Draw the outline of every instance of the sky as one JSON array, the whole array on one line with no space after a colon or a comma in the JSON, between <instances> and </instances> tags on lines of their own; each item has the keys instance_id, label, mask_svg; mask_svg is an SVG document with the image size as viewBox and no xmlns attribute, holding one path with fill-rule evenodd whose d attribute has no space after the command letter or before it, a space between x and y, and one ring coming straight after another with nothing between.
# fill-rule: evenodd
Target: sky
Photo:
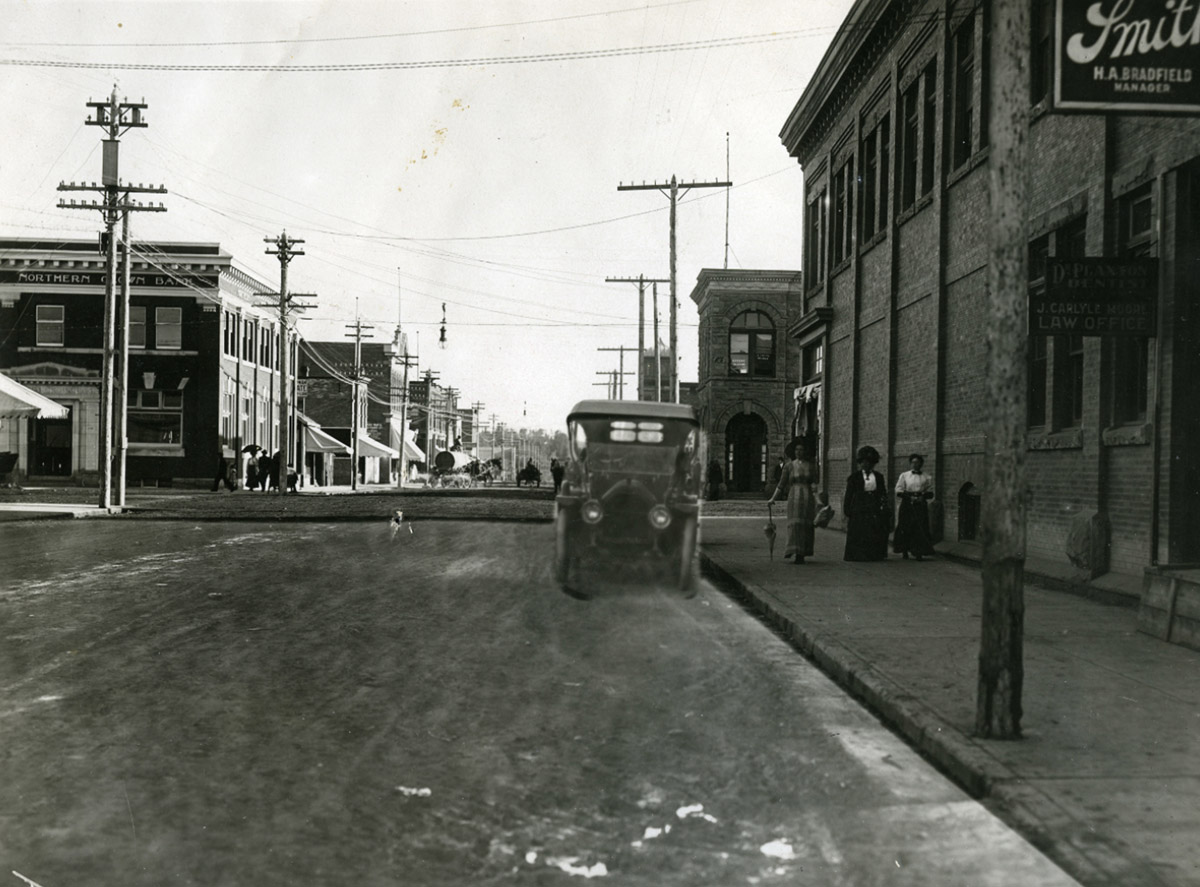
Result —
<instances>
[{"instance_id":1,"label":"sky","mask_svg":"<svg viewBox=\"0 0 1200 887\"><path fill-rule=\"evenodd\" d=\"M2 2L0 100L7 125L0 158L0 236L93 238L101 227L100 215L57 208L59 183L99 180L101 127L85 125L90 100L145 101L147 126L121 136L120 173L124 181L165 185L167 211L132 216L133 239L218 242L240 268L277 287L280 267L263 240L283 233L305 241L289 268L289 291L317 294L300 332L313 341L347 340L356 317L372 327L370 341L389 341L400 321L424 370L461 391L460 404L483 403L482 417L518 427L561 429L572 403L606 395L606 375L619 367L618 348L638 346L638 288L606 277L669 277L669 196L656 190L618 191L619 184L732 181L733 188L693 188L678 199L676 228L680 379L697 380L697 314L689 295L702 268L800 270L802 172L777 135L851 6L851 0L543 0L484 2L25 2ZM660 338L668 341L669 287L659 284ZM628 375L624 396L636 397L635 376ZM448 341L437 345L444 309ZM648 287L646 345L652 344Z\"/></svg>"}]
</instances>

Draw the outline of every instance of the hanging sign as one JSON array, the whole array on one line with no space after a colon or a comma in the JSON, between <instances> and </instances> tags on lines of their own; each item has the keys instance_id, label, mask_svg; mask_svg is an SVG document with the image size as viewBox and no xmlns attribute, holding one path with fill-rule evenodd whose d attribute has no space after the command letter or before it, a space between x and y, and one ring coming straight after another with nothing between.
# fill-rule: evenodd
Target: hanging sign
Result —
<instances>
[{"instance_id":1,"label":"hanging sign","mask_svg":"<svg viewBox=\"0 0 1200 887\"><path fill-rule=\"evenodd\" d=\"M1166 113L1192 115L1200 113L1200 6L1188 0L1056 0L1055 37L1054 108L1095 112Z\"/></svg>"},{"instance_id":2,"label":"hanging sign","mask_svg":"<svg viewBox=\"0 0 1200 887\"><path fill-rule=\"evenodd\" d=\"M1031 335L1077 334L1087 336L1148 338L1155 336L1158 283L1158 259L1078 258L1074 259L1051 259L1047 261L1045 290L1030 295L1029 315Z\"/></svg>"}]
</instances>

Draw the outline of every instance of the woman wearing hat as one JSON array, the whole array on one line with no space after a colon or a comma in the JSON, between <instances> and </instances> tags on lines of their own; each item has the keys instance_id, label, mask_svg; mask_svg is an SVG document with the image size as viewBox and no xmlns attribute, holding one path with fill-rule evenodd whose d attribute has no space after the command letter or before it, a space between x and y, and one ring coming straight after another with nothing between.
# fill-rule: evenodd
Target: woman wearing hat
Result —
<instances>
[{"instance_id":1,"label":"woman wearing hat","mask_svg":"<svg viewBox=\"0 0 1200 887\"><path fill-rule=\"evenodd\" d=\"M908 559L910 555L917 561L934 553L929 530L929 522L927 501L934 497L932 479L923 472L924 458L921 454L914 453L909 456L910 469L900 475L895 490L900 505L893 541L893 551Z\"/></svg>"},{"instance_id":2,"label":"woman wearing hat","mask_svg":"<svg viewBox=\"0 0 1200 887\"><path fill-rule=\"evenodd\" d=\"M844 561L870 561L886 559L890 511L885 480L881 473L874 470L880 459L878 452L872 446L862 446L855 455L858 469L848 477L843 502L843 511L847 521Z\"/></svg>"},{"instance_id":3,"label":"woman wearing hat","mask_svg":"<svg viewBox=\"0 0 1200 887\"><path fill-rule=\"evenodd\" d=\"M784 558L795 556L794 564L804 564L806 556L813 555L815 501L814 486L818 479L816 466L808 459L805 445L801 440L795 439L786 445L784 450L786 458L778 483L768 502L773 502L786 495L788 535Z\"/></svg>"}]
</instances>

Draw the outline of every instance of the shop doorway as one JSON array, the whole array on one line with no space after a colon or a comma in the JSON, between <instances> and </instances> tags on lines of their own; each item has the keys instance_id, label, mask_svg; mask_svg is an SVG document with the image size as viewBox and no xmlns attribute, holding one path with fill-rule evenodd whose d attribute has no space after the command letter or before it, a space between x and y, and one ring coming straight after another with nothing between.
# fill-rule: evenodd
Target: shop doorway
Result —
<instances>
[{"instance_id":1,"label":"shop doorway","mask_svg":"<svg viewBox=\"0 0 1200 887\"><path fill-rule=\"evenodd\" d=\"M727 425L725 434L726 446L726 474L729 493L763 492L767 476L767 428L765 420L759 415L752 413L742 413L733 417Z\"/></svg>"},{"instance_id":2,"label":"shop doorway","mask_svg":"<svg viewBox=\"0 0 1200 887\"><path fill-rule=\"evenodd\" d=\"M64 419L34 420L30 451L29 470L30 475L66 477L72 475L72 427L71 408L68 408L68 416Z\"/></svg>"}]
</instances>

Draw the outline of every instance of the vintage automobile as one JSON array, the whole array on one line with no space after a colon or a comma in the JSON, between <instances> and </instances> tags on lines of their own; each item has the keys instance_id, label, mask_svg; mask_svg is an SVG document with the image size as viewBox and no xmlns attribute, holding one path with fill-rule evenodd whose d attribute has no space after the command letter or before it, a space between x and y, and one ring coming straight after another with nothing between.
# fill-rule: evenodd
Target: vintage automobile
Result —
<instances>
[{"instance_id":1,"label":"vintage automobile","mask_svg":"<svg viewBox=\"0 0 1200 887\"><path fill-rule=\"evenodd\" d=\"M584 400L575 405L567 419L570 453L561 490L556 497L556 578L563 590L573 597L589 597L582 585L581 567L606 557L623 564L647 561L657 568L667 567L672 582L685 592L693 594L699 511L700 466L698 457L699 425L691 406L638 401Z\"/></svg>"}]
</instances>

